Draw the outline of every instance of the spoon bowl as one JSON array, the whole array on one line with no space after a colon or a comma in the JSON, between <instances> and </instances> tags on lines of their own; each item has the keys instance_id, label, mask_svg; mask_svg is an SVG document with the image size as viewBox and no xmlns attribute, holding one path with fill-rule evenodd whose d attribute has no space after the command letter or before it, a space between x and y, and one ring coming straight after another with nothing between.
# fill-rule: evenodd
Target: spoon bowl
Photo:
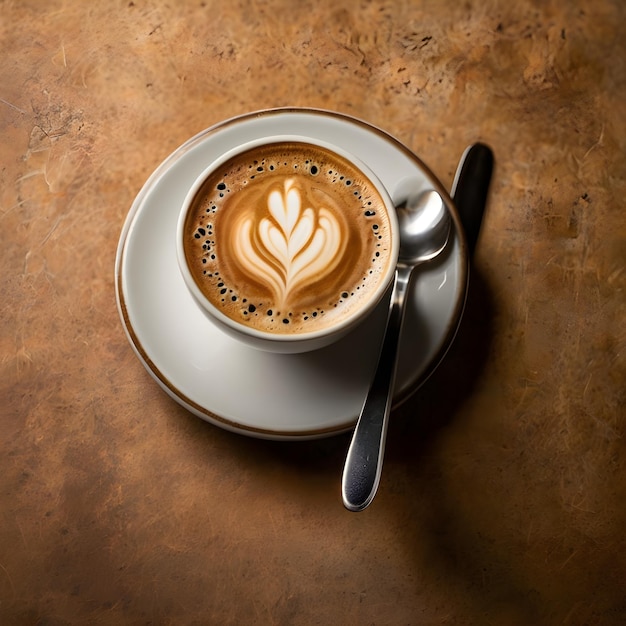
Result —
<instances>
[{"instance_id":1,"label":"spoon bowl","mask_svg":"<svg viewBox=\"0 0 626 626\"><path fill-rule=\"evenodd\" d=\"M440 195L434 189L423 193L416 198L410 199L402 206L397 208L400 237L399 261L416 265L431 259L438 255L448 242L451 225L451 218Z\"/></svg>"},{"instance_id":2,"label":"spoon bowl","mask_svg":"<svg viewBox=\"0 0 626 626\"><path fill-rule=\"evenodd\" d=\"M449 239L451 227L451 217L439 193L434 190L427 190L397 207L400 237L400 248L386 329L375 374L360 414L348 451L342 479L342 496L345 507L352 511L360 511L367 507L375 496L380 479L389 414L391 409L393 387L397 368L398 346L408 289L413 271L418 265L434 258L444 250Z\"/></svg>"}]
</instances>

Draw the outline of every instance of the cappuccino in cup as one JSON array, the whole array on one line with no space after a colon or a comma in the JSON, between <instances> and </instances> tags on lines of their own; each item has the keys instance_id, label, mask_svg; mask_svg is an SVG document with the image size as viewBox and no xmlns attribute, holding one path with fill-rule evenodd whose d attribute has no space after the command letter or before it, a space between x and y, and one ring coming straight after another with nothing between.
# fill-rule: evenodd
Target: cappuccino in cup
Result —
<instances>
[{"instance_id":1,"label":"cappuccino in cup","mask_svg":"<svg viewBox=\"0 0 626 626\"><path fill-rule=\"evenodd\" d=\"M186 280L196 298L208 312L239 334L261 337L283 347L290 344L296 352L301 339L327 337L327 341L313 341L311 348L330 342L378 302L389 284L397 261L397 222L391 200L381 184L352 157L320 142L293 137L256 142L228 154L207 170L188 195L179 226L179 255Z\"/></svg>"}]
</instances>

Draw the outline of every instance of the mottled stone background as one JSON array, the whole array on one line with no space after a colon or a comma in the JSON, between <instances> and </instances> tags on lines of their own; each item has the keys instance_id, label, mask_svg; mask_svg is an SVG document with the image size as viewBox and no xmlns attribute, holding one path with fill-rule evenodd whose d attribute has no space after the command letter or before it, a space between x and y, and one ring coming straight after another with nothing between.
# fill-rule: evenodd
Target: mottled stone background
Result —
<instances>
[{"instance_id":1,"label":"mottled stone background","mask_svg":"<svg viewBox=\"0 0 626 626\"><path fill-rule=\"evenodd\" d=\"M164 1L0 0L0 582L0 624L159 624L620 625L626 623L626 331L626 156L626 6L621 0L351 1ZM393 416L381 488L373 506L358 515L343 510L338 490L347 437L311 443L267 443L229 434L190 415L162 393L137 360L126 340L115 305L113 267L120 230L133 199L151 172L171 151L200 130L235 114L283 105L322 107L354 115L385 129L413 149L449 188L465 145L481 140L491 145L497 157L491 195L475 260L466 317L452 351L434 377Z\"/></svg>"}]
</instances>

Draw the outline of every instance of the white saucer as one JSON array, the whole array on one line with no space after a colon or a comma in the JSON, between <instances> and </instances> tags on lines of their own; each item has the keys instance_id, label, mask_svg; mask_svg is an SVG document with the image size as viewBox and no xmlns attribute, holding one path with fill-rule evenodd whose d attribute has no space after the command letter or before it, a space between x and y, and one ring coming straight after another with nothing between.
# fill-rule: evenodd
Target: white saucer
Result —
<instances>
[{"instance_id":1,"label":"white saucer","mask_svg":"<svg viewBox=\"0 0 626 626\"><path fill-rule=\"evenodd\" d=\"M228 120L195 136L170 155L150 177L134 201L122 231L116 258L116 290L119 313L131 344L145 368L173 399L201 418L227 429L252 436L274 439L299 439L325 436L349 430L356 423L377 359L388 303L388 297L367 322L337 344L318 351L294 355L272 354L249 348L222 333L199 311L184 283L177 266L175 236L178 213L187 190L209 162L235 145L265 135L306 133L341 146L358 155L375 171L397 204L405 198L407 184L415 192L433 187L439 191L452 212L454 225L449 251L417 270L402 333L400 359L394 399L397 404L417 389L443 357L458 327L466 295L468 272L466 247L458 215L446 191L419 159L397 140L360 120L326 111L306 109L273 109Z\"/></svg>"}]
</instances>

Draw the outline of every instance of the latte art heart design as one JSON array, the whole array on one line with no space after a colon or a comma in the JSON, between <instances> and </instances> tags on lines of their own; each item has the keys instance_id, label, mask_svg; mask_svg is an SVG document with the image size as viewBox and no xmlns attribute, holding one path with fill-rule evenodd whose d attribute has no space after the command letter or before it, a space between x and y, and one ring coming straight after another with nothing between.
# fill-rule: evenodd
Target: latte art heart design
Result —
<instances>
[{"instance_id":1,"label":"latte art heart design","mask_svg":"<svg viewBox=\"0 0 626 626\"><path fill-rule=\"evenodd\" d=\"M284 181L284 189L270 191L267 200L268 215L258 220L248 216L241 224L237 234L236 247L245 270L256 279L270 287L276 298L277 306L284 306L290 294L309 281L322 279L332 273L339 263L346 244L342 235L341 225L335 215L326 207L303 207L302 195L293 178Z\"/></svg>"}]
</instances>

